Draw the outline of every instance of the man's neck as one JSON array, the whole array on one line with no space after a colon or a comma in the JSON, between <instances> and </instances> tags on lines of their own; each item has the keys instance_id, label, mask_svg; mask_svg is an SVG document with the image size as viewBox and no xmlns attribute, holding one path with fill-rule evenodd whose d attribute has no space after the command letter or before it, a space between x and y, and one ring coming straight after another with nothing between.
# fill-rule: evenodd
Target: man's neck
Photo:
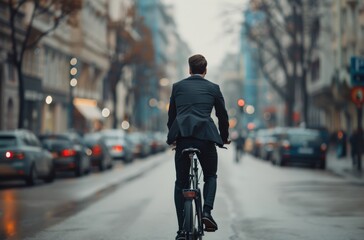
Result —
<instances>
[{"instance_id":1,"label":"man's neck","mask_svg":"<svg viewBox=\"0 0 364 240\"><path fill-rule=\"evenodd\" d=\"M203 78L204 78L205 74L191 74L191 76L199 76Z\"/></svg>"}]
</instances>

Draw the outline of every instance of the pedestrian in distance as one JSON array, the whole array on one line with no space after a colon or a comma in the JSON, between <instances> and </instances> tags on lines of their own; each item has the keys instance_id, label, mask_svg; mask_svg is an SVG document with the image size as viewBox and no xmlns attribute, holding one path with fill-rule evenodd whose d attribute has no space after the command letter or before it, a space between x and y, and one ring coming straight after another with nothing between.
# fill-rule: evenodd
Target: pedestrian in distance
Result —
<instances>
[{"instance_id":1,"label":"pedestrian in distance","mask_svg":"<svg viewBox=\"0 0 364 240\"><path fill-rule=\"evenodd\" d=\"M363 152L364 138L363 129L360 128L353 132L353 133L350 137L349 141L350 141L351 150L351 154L352 162L354 169L362 170L361 169L361 161L358 160L362 158L360 157Z\"/></svg>"},{"instance_id":2,"label":"pedestrian in distance","mask_svg":"<svg viewBox=\"0 0 364 240\"><path fill-rule=\"evenodd\" d=\"M235 133L235 137L233 138L232 139L235 145L235 161L236 163L240 162L240 160L244 151L245 137L243 132L241 131Z\"/></svg>"},{"instance_id":3,"label":"pedestrian in distance","mask_svg":"<svg viewBox=\"0 0 364 240\"><path fill-rule=\"evenodd\" d=\"M337 147L336 151L337 153L337 157L340 158L346 157L346 150L347 146L346 141L347 143L347 137L345 131L341 130L340 129L337 133Z\"/></svg>"},{"instance_id":4,"label":"pedestrian in distance","mask_svg":"<svg viewBox=\"0 0 364 240\"><path fill-rule=\"evenodd\" d=\"M175 144L176 148L175 157L175 166L176 176L174 194L175 205L178 223L177 240L185 239L183 232L183 217L184 199L182 190L188 187L190 163L187 156L182 155L182 149L191 147L198 148L201 152L199 158L204 177L203 198L204 199L202 220L205 226L210 228L219 229L211 214L214 204L217 186L217 179L218 157L216 149L216 145L220 147L231 142L228 139L229 133L228 131L229 127L228 116L223 96L218 85L204 78L207 72L207 62L204 56L197 54L192 56L188 60L190 77L173 84L168 113L168 121L167 125L169 130L167 138L167 144ZM215 108L215 112L218 119L218 130L211 116L212 109Z\"/></svg>"}]
</instances>

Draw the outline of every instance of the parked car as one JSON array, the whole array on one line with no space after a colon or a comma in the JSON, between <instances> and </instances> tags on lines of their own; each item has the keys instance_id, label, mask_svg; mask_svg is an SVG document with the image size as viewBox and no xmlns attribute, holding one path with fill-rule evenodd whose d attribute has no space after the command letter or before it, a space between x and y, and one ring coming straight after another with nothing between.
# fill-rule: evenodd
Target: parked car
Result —
<instances>
[{"instance_id":1,"label":"parked car","mask_svg":"<svg viewBox=\"0 0 364 240\"><path fill-rule=\"evenodd\" d=\"M17 179L21 179L26 181L27 185L34 185L38 178L42 179L47 182L52 182L55 177L55 171L53 159L51 154L48 150L44 149L35 134L27 130L14 130L12 131L0 131L0 179L6 180Z\"/></svg>"},{"instance_id":2,"label":"parked car","mask_svg":"<svg viewBox=\"0 0 364 240\"><path fill-rule=\"evenodd\" d=\"M91 165L94 166L98 167L99 171L105 171L103 170L112 168L113 164L113 160L108 148L106 144L106 140L103 137L101 132L97 132L93 133L89 133L84 135L83 138L86 145L89 149L90 151L89 153L90 157Z\"/></svg>"},{"instance_id":3,"label":"parked car","mask_svg":"<svg viewBox=\"0 0 364 240\"><path fill-rule=\"evenodd\" d=\"M317 167L321 169L325 169L326 165L326 161L327 145L318 130L307 129L299 128L287 128L279 137L277 144L272 153L272 163L281 166L286 165L292 163L296 163L308 165L312 167Z\"/></svg>"},{"instance_id":4,"label":"parked car","mask_svg":"<svg viewBox=\"0 0 364 240\"><path fill-rule=\"evenodd\" d=\"M56 171L62 172L64 171L68 171L74 172L77 177L79 177L90 172L90 159L87 153L87 148L82 139L78 134L74 133L61 133L57 134L48 134L40 135L39 137L44 147L49 150L52 154L54 161Z\"/></svg>"},{"instance_id":5,"label":"parked car","mask_svg":"<svg viewBox=\"0 0 364 240\"><path fill-rule=\"evenodd\" d=\"M264 160L270 161L271 159L272 153L277 144L279 138L282 133L284 132L285 128L280 127L276 127L267 130L263 138L261 138L261 146L259 150L258 156Z\"/></svg>"},{"instance_id":6,"label":"parked car","mask_svg":"<svg viewBox=\"0 0 364 240\"><path fill-rule=\"evenodd\" d=\"M157 140L159 143L159 148L161 152L166 150L167 148L168 150L168 144L166 143L167 133L163 132L156 132L155 135L157 139Z\"/></svg>"},{"instance_id":7,"label":"parked car","mask_svg":"<svg viewBox=\"0 0 364 240\"><path fill-rule=\"evenodd\" d=\"M147 135L140 132L133 132L129 134L129 137L133 145L133 152L135 157L139 157L143 158L146 157L151 154L152 150L151 151L151 146L148 139Z\"/></svg>"},{"instance_id":8,"label":"parked car","mask_svg":"<svg viewBox=\"0 0 364 240\"><path fill-rule=\"evenodd\" d=\"M147 138L150 146L151 154L153 154L161 152L165 150L168 145L166 143L166 134L162 134L161 132L150 132L147 134Z\"/></svg>"},{"instance_id":9,"label":"parked car","mask_svg":"<svg viewBox=\"0 0 364 240\"><path fill-rule=\"evenodd\" d=\"M110 153L111 157L115 160L122 160L127 163L128 163L132 162L134 158L133 153L132 144L130 140L129 139L128 134L124 130L118 129L110 129L106 130L100 131L104 140L108 150Z\"/></svg>"},{"instance_id":10,"label":"parked car","mask_svg":"<svg viewBox=\"0 0 364 240\"><path fill-rule=\"evenodd\" d=\"M253 142L252 153L254 156L259 157L263 157L260 155L263 147L267 142L271 136L271 130L269 129L258 129L256 132L255 137Z\"/></svg>"}]
</instances>

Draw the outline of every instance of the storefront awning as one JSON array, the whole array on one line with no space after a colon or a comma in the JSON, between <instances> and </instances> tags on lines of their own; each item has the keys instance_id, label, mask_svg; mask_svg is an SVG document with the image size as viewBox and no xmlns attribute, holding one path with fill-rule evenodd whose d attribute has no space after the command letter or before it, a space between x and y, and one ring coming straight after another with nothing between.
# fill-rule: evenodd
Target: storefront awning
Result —
<instances>
[{"instance_id":1,"label":"storefront awning","mask_svg":"<svg viewBox=\"0 0 364 240\"><path fill-rule=\"evenodd\" d=\"M78 111L87 119L90 120L98 120L102 119L102 117L101 110L97 107L97 103L96 101L91 99L87 99L75 98L73 102Z\"/></svg>"}]
</instances>

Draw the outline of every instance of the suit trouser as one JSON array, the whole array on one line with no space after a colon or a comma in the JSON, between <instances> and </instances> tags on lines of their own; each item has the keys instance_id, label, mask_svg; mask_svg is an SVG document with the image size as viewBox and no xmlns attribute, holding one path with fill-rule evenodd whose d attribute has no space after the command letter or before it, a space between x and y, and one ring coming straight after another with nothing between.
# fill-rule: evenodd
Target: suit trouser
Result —
<instances>
[{"instance_id":1,"label":"suit trouser","mask_svg":"<svg viewBox=\"0 0 364 240\"><path fill-rule=\"evenodd\" d=\"M186 154L182 155L182 150L191 147L198 148L202 153L198 156L203 173L204 177L204 185L203 190L204 204L212 209L213 209L214 201L216 193L217 183L217 166L218 160L216 148L214 143L210 141L201 140L193 138L181 138L177 140L175 158L175 162L176 176L174 197L177 216L180 231L183 227L183 218L184 198L181 190L188 188L190 164L190 160Z\"/></svg>"}]
</instances>

